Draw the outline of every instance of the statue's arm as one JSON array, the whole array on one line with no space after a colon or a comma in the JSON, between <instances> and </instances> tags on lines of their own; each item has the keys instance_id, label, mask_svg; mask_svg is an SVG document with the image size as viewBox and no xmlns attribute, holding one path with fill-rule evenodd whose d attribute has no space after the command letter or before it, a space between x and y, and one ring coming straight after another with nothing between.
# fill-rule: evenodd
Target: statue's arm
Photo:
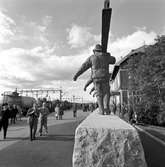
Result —
<instances>
[{"instance_id":1,"label":"statue's arm","mask_svg":"<svg viewBox=\"0 0 165 167\"><path fill-rule=\"evenodd\" d=\"M94 81L91 79L89 80L88 80L84 87L84 91L86 91L86 88Z\"/></svg>"},{"instance_id":2,"label":"statue's arm","mask_svg":"<svg viewBox=\"0 0 165 167\"><path fill-rule=\"evenodd\" d=\"M76 81L79 76L91 67L91 58L89 57L82 65L76 74L74 75L73 80Z\"/></svg>"},{"instance_id":3,"label":"statue's arm","mask_svg":"<svg viewBox=\"0 0 165 167\"><path fill-rule=\"evenodd\" d=\"M94 87L90 90L89 94L90 94L96 89Z\"/></svg>"},{"instance_id":4,"label":"statue's arm","mask_svg":"<svg viewBox=\"0 0 165 167\"><path fill-rule=\"evenodd\" d=\"M110 53L108 53L109 55L109 64L115 64L116 63L116 59L113 55L112 57Z\"/></svg>"}]
</instances>

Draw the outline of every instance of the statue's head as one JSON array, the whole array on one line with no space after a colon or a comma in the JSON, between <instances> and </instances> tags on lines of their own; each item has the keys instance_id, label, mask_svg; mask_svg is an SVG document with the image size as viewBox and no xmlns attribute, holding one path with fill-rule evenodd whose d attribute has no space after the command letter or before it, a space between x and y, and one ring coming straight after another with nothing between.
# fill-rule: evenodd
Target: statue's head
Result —
<instances>
[{"instance_id":1,"label":"statue's head","mask_svg":"<svg viewBox=\"0 0 165 167\"><path fill-rule=\"evenodd\" d=\"M99 44L97 44L93 50L93 52L102 52L102 46Z\"/></svg>"}]
</instances>

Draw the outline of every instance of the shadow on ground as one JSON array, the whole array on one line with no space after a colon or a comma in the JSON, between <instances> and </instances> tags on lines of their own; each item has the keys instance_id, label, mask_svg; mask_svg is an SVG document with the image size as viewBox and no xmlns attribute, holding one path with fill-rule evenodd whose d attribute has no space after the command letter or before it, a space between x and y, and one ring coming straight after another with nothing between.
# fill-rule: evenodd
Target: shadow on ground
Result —
<instances>
[{"instance_id":1,"label":"shadow on ground","mask_svg":"<svg viewBox=\"0 0 165 167\"><path fill-rule=\"evenodd\" d=\"M37 137L36 140L40 140L51 141L49 140L58 141L74 141L74 135L73 134L63 135L57 135L59 134L55 135L51 134L52 135Z\"/></svg>"},{"instance_id":2,"label":"shadow on ground","mask_svg":"<svg viewBox=\"0 0 165 167\"><path fill-rule=\"evenodd\" d=\"M23 140L28 140L30 138L26 137L8 137L4 140L0 140L0 142L4 142L5 140L5 142L10 141Z\"/></svg>"}]
</instances>

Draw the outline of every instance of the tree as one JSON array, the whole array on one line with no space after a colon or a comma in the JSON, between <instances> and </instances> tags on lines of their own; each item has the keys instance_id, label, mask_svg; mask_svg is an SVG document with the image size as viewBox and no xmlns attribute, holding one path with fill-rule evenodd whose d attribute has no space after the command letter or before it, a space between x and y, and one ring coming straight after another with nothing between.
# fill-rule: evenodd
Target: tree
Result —
<instances>
[{"instance_id":1,"label":"tree","mask_svg":"<svg viewBox=\"0 0 165 167\"><path fill-rule=\"evenodd\" d=\"M156 111L156 115L160 110L161 106L165 106L164 103L165 103L161 95L161 89L164 84L165 72L165 36L161 36L156 39L156 43L153 45L147 46L144 53L138 53L137 55L133 55L129 60L128 62L129 74L129 91L133 92L134 96L133 95L134 98L132 99L135 106L135 109L144 114L148 114L148 118L150 117L155 117L155 113ZM151 123L153 120L150 118ZM158 107L155 106L160 106Z\"/></svg>"}]
</instances>

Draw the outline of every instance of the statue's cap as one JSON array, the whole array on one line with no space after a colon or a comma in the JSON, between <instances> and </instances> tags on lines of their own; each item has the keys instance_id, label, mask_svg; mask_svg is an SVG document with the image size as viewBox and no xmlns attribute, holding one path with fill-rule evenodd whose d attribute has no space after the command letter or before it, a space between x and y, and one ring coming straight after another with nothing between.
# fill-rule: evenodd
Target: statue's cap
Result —
<instances>
[{"instance_id":1,"label":"statue's cap","mask_svg":"<svg viewBox=\"0 0 165 167\"><path fill-rule=\"evenodd\" d=\"M97 44L93 50L93 51L97 51L101 52L102 50L102 46L99 44Z\"/></svg>"}]
</instances>

